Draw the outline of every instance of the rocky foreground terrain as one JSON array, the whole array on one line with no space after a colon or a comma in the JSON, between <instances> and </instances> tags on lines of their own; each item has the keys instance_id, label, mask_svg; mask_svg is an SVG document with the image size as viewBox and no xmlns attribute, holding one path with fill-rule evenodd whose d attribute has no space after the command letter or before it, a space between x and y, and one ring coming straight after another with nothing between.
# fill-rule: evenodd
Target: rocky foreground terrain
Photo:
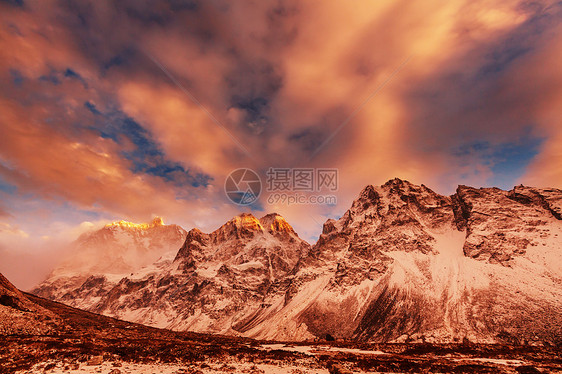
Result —
<instances>
[{"instance_id":1,"label":"rocky foreground terrain","mask_svg":"<svg viewBox=\"0 0 562 374\"><path fill-rule=\"evenodd\" d=\"M510 191L462 186L451 196L440 195L425 186L394 179L379 187L367 186L340 220L327 220L316 244L311 245L302 240L284 218L274 213L258 219L250 214L237 216L209 235L194 228L188 232L181 246L173 248L153 264L135 268L126 275L82 270L79 283L72 267L63 267L32 292L37 295L108 316L167 329L223 334L269 340L302 341L331 337L362 342L425 343L460 343L465 339L482 344L487 343L560 346L562 335L562 190L519 186ZM142 235L138 232L120 227L120 235Z\"/></svg>"},{"instance_id":2,"label":"rocky foreground terrain","mask_svg":"<svg viewBox=\"0 0 562 374\"><path fill-rule=\"evenodd\" d=\"M0 274L0 373L192 373L332 373L364 372L369 373L439 372L444 373L549 373L562 372L562 359L559 348L523 346L475 344L466 340L459 344L400 343L386 344L323 341L292 343L288 342L258 341L254 339L164 330L123 321L80 310L19 291Z\"/></svg>"}]
</instances>

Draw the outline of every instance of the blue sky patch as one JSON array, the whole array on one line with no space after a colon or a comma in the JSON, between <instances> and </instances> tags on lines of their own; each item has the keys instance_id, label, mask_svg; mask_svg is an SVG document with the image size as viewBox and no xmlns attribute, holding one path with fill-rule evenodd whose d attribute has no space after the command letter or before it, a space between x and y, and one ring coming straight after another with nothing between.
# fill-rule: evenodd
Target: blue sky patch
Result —
<instances>
[{"instance_id":1,"label":"blue sky patch","mask_svg":"<svg viewBox=\"0 0 562 374\"><path fill-rule=\"evenodd\" d=\"M59 85L61 82L55 71L51 71L48 75L43 75L39 77L39 80L45 82L50 83L54 85Z\"/></svg>"},{"instance_id":2,"label":"blue sky patch","mask_svg":"<svg viewBox=\"0 0 562 374\"><path fill-rule=\"evenodd\" d=\"M539 152L544 139L534 138L527 138L518 142L501 144L495 148L492 157L493 163L491 167L493 173L493 177L490 182L492 185L497 186L503 189L510 189L519 182L519 180L524 174L529 164Z\"/></svg>"},{"instance_id":3,"label":"blue sky patch","mask_svg":"<svg viewBox=\"0 0 562 374\"><path fill-rule=\"evenodd\" d=\"M210 175L191 171L179 163L168 159L158 143L153 140L151 133L130 117L118 110L113 112L103 113L91 102L87 102L83 105L94 115L94 125L88 128L99 133L101 137L109 139L121 145L128 141L134 145L125 149L121 152L122 156L133 163L131 169L134 173L152 175L160 178L179 187L189 185L194 187L207 186L212 179Z\"/></svg>"},{"instance_id":4,"label":"blue sky patch","mask_svg":"<svg viewBox=\"0 0 562 374\"><path fill-rule=\"evenodd\" d=\"M524 174L529 164L539 152L542 145L545 139L530 135L530 130L528 130L520 138L513 141L494 144L488 141L478 141L463 145L452 153L458 158L465 167L474 159L466 156L474 156L483 164L489 167L494 175L487 181L489 186L499 187L503 189L510 189L519 182L519 180ZM478 171L474 169L473 174L478 176Z\"/></svg>"},{"instance_id":5,"label":"blue sky patch","mask_svg":"<svg viewBox=\"0 0 562 374\"><path fill-rule=\"evenodd\" d=\"M13 194L17 192L17 186L11 184L7 182L0 176L0 191L10 194Z\"/></svg>"},{"instance_id":6,"label":"blue sky patch","mask_svg":"<svg viewBox=\"0 0 562 374\"><path fill-rule=\"evenodd\" d=\"M23 83L25 79L19 70L15 69L10 69L10 74L12 81L15 86L20 87Z\"/></svg>"}]
</instances>

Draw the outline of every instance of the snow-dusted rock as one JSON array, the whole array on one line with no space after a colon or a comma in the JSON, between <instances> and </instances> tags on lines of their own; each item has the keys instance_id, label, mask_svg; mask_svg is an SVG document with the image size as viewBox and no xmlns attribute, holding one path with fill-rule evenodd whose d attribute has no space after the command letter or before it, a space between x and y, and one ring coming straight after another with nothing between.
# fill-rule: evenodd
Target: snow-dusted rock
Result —
<instances>
[{"instance_id":1,"label":"snow-dusted rock","mask_svg":"<svg viewBox=\"0 0 562 374\"><path fill-rule=\"evenodd\" d=\"M81 235L72 245L72 249L68 255L57 268L53 270L46 280L32 291L36 295L57 301L61 301L76 307L90 307L92 302L104 295L123 278L146 266L154 264L163 256L170 255L170 250L174 255L185 239L186 233L184 229L176 225L165 225L161 218L157 217L150 223L137 224L125 221L119 221L107 224L101 229Z\"/></svg>"},{"instance_id":2,"label":"snow-dusted rock","mask_svg":"<svg viewBox=\"0 0 562 374\"><path fill-rule=\"evenodd\" d=\"M99 276L91 277L66 293L73 298L65 299L55 292L55 298L101 313L129 320L172 329L233 334L265 339L299 340L330 335L337 338L378 341L461 341L465 338L481 342L559 342L562 332L562 191L519 186L508 192L495 188L477 189L460 185L453 196L441 196L423 185L419 186L395 178L380 187L367 186L341 219L327 221L317 243L312 247L302 240L281 216L273 214L258 219L248 213L237 216L212 233L206 234L196 229L191 230L178 251L113 283Z\"/></svg>"}]
</instances>

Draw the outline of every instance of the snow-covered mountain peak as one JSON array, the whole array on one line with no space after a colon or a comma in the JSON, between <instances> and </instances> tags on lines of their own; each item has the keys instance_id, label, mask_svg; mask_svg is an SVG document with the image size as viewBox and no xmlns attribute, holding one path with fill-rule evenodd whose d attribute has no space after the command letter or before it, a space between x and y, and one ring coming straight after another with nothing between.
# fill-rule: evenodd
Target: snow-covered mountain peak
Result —
<instances>
[{"instance_id":1,"label":"snow-covered mountain peak","mask_svg":"<svg viewBox=\"0 0 562 374\"><path fill-rule=\"evenodd\" d=\"M263 217L259 220L264 230L274 235L279 234L285 234L293 236L298 237L298 235L284 217L276 213L270 213Z\"/></svg>"},{"instance_id":2,"label":"snow-covered mountain peak","mask_svg":"<svg viewBox=\"0 0 562 374\"><path fill-rule=\"evenodd\" d=\"M195 258L202 259L204 256L204 247L207 247L210 243L210 235L204 233L197 228L193 228L187 233L186 238L183 244L179 250L173 262L182 262L182 265L185 269L194 267L195 263Z\"/></svg>"},{"instance_id":3,"label":"snow-covered mountain peak","mask_svg":"<svg viewBox=\"0 0 562 374\"><path fill-rule=\"evenodd\" d=\"M553 235L551 226L561 221L562 191L555 189L543 189L521 186L516 187L510 191L505 191L498 188L476 188L460 185L454 197L457 226L462 228L466 227L467 236L464 245L464 254L469 257L483 261L509 266L515 258L524 255L529 248L536 246L539 238L548 238Z\"/></svg>"},{"instance_id":4,"label":"snow-covered mountain peak","mask_svg":"<svg viewBox=\"0 0 562 374\"><path fill-rule=\"evenodd\" d=\"M107 228L121 228L137 230L145 230L156 227L164 226L164 222L162 217L156 217L149 223L135 223L123 220L116 221L109 223L104 226Z\"/></svg>"},{"instance_id":5,"label":"snow-covered mountain peak","mask_svg":"<svg viewBox=\"0 0 562 374\"><path fill-rule=\"evenodd\" d=\"M156 218L151 223L137 224L124 221L119 221L106 225L100 229L82 234L76 241L71 244L71 251L51 273L46 280L35 290L37 294L52 298L63 298L66 293L82 284L91 277L98 279L119 279L157 261L161 257L170 251L176 252L185 240L186 234L185 230L177 225L164 225L161 218ZM74 297L69 294L69 298Z\"/></svg>"},{"instance_id":6,"label":"snow-covered mountain peak","mask_svg":"<svg viewBox=\"0 0 562 374\"><path fill-rule=\"evenodd\" d=\"M284 218L273 213L259 219L249 214L240 214L210 234L194 229L188 233L174 260L172 256L118 279L110 275L90 277L77 286L70 278L67 294L55 293L49 297L107 315L174 329L242 335L256 338L291 340L326 336L375 341L459 341L466 337L473 341L488 342L527 341L553 343L559 340L562 323L560 304L562 297L562 251L562 191L519 186L510 191L462 186L451 196L439 195L427 187L394 178L381 186L367 186L340 219L326 221L320 238L313 247L299 238Z\"/></svg>"},{"instance_id":7,"label":"snow-covered mountain peak","mask_svg":"<svg viewBox=\"0 0 562 374\"><path fill-rule=\"evenodd\" d=\"M389 180L384 184L382 186L383 188L387 187L396 188L407 188L411 186L416 186L407 180L396 177L394 178Z\"/></svg>"},{"instance_id":8,"label":"snow-covered mountain peak","mask_svg":"<svg viewBox=\"0 0 562 374\"><path fill-rule=\"evenodd\" d=\"M419 186L403 180L396 178L380 186L376 187L370 185L364 188L350 208L338 221L329 220L324 224L323 232L310 256L330 261L337 259L351 263L357 263L353 256L369 258L373 256L383 257L382 251L400 251L429 253L436 252L436 236L453 228L455 221L451 198L440 195L423 185Z\"/></svg>"},{"instance_id":9,"label":"snow-covered mountain peak","mask_svg":"<svg viewBox=\"0 0 562 374\"><path fill-rule=\"evenodd\" d=\"M212 233L210 234L216 242L220 242L235 238L236 239L246 239L254 237L258 233L263 233L264 229L259 220L250 213L243 213L234 217Z\"/></svg>"},{"instance_id":10,"label":"snow-covered mountain peak","mask_svg":"<svg viewBox=\"0 0 562 374\"><path fill-rule=\"evenodd\" d=\"M230 225L234 226L239 229L245 229L253 231L263 231L263 227L258 219L250 213L242 213L232 218L230 221L228 221L226 225Z\"/></svg>"},{"instance_id":11,"label":"snow-covered mountain peak","mask_svg":"<svg viewBox=\"0 0 562 374\"><path fill-rule=\"evenodd\" d=\"M364 188L357 199L353 202L352 206L344 216L342 222L348 225L355 220L363 220L367 217L372 216L376 216L380 217L394 214L398 211L411 215L417 215L421 217L427 212L432 210L450 206L451 202L450 198L440 195L423 185L415 185L407 181L395 178L378 187L369 185Z\"/></svg>"}]
</instances>

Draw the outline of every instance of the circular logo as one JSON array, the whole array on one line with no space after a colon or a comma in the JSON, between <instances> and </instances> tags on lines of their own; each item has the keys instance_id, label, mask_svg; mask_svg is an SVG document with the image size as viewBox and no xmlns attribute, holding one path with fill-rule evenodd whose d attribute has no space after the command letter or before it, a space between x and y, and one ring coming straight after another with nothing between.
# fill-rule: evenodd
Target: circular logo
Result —
<instances>
[{"instance_id":1,"label":"circular logo","mask_svg":"<svg viewBox=\"0 0 562 374\"><path fill-rule=\"evenodd\" d=\"M231 172L226 179L224 188L227 196L233 203L240 205L247 205L251 204L257 200L261 192L261 181L257 173L250 169L244 168L240 168Z\"/></svg>"}]
</instances>

